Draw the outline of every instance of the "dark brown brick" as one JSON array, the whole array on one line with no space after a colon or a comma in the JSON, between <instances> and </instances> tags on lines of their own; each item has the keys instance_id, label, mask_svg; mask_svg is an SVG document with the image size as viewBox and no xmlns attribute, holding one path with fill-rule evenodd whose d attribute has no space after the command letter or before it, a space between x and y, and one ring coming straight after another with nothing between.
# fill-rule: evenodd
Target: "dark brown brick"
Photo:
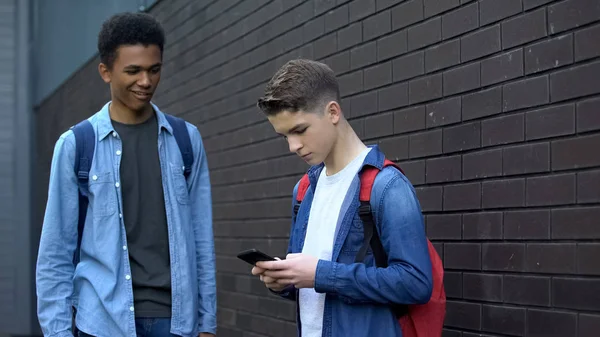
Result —
<instances>
[{"instance_id":1,"label":"dark brown brick","mask_svg":"<svg viewBox=\"0 0 600 337\"><path fill-rule=\"evenodd\" d=\"M552 311L529 309L527 313L527 336L536 337L553 337L576 336L577 330L577 318L575 314L566 312Z\"/></svg>"},{"instance_id":2,"label":"dark brown brick","mask_svg":"<svg viewBox=\"0 0 600 337\"><path fill-rule=\"evenodd\" d=\"M575 35L575 45L574 49L575 59L577 62L596 57L600 56L600 45L596 43L597 38L600 34L600 23L593 26L576 32Z\"/></svg>"},{"instance_id":3,"label":"dark brown brick","mask_svg":"<svg viewBox=\"0 0 600 337\"><path fill-rule=\"evenodd\" d=\"M504 301L508 303L525 305L546 306L550 306L550 277L521 276L519 275L505 275L503 281L503 289Z\"/></svg>"},{"instance_id":4,"label":"dark brown brick","mask_svg":"<svg viewBox=\"0 0 600 337\"><path fill-rule=\"evenodd\" d=\"M407 30L402 30L381 38L377 42L377 60L380 61L403 54L407 51Z\"/></svg>"},{"instance_id":5,"label":"dark brown brick","mask_svg":"<svg viewBox=\"0 0 600 337\"><path fill-rule=\"evenodd\" d=\"M470 64L449 70L443 73L443 89L444 95L451 95L468 91L479 88L480 86L480 62L476 62Z\"/></svg>"},{"instance_id":6,"label":"dark brown brick","mask_svg":"<svg viewBox=\"0 0 600 337\"><path fill-rule=\"evenodd\" d=\"M344 50L357 45L363 41L362 36L362 22L358 22L350 25L350 26L340 29L337 33L337 49L340 51Z\"/></svg>"},{"instance_id":7,"label":"dark brown brick","mask_svg":"<svg viewBox=\"0 0 600 337\"><path fill-rule=\"evenodd\" d=\"M442 18L442 38L445 39L451 38L465 33L478 28L479 26L479 5L477 1L475 3L459 8L443 15ZM430 0L433 1L437 0Z\"/></svg>"},{"instance_id":8,"label":"dark brown brick","mask_svg":"<svg viewBox=\"0 0 600 337\"><path fill-rule=\"evenodd\" d=\"M487 120L481 122L482 134L481 141L483 146L491 146L501 144L505 144L523 141L525 132L524 119L524 114L515 114L513 115L509 115Z\"/></svg>"},{"instance_id":9,"label":"dark brown brick","mask_svg":"<svg viewBox=\"0 0 600 337\"><path fill-rule=\"evenodd\" d=\"M569 278L555 277L552 281L552 297L554 306L560 308L580 310L596 311L600 310L600 303L597 299L597 296L600 292L600 279L597 278L593 279Z\"/></svg>"},{"instance_id":10,"label":"dark brown brick","mask_svg":"<svg viewBox=\"0 0 600 337\"><path fill-rule=\"evenodd\" d=\"M596 21L600 16L600 4L594 0L569 0L548 6L548 25L551 34L554 34L590 23Z\"/></svg>"},{"instance_id":11,"label":"dark brown brick","mask_svg":"<svg viewBox=\"0 0 600 337\"><path fill-rule=\"evenodd\" d=\"M349 3L349 18L350 22L362 19L372 14L376 11L376 7L375 0L361 0L357 1L353 1Z\"/></svg>"},{"instance_id":12,"label":"dark brown brick","mask_svg":"<svg viewBox=\"0 0 600 337\"><path fill-rule=\"evenodd\" d=\"M525 211L513 211L504 213L504 238L508 240L531 240L542 239L540 240L550 239L550 215L551 215L550 211L544 210L527 210Z\"/></svg>"},{"instance_id":13,"label":"dark brown brick","mask_svg":"<svg viewBox=\"0 0 600 337\"><path fill-rule=\"evenodd\" d=\"M535 8L554 1L555 0L523 0L523 6L524 10L529 10Z\"/></svg>"},{"instance_id":14,"label":"dark brown brick","mask_svg":"<svg viewBox=\"0 0 600 337\"><path fill-rule=\"evenodd\" d=\"M458 39L454 39L429 48L425 50L425 69L427 73L450 67L459 64L461 61L461 41Z\"/></svg>"},{"instance_id":15,"label":"dark brown brick","mask_svg":"<svg viewBox=\"0 0 600 337\"><path fill-rule=\"evenodd\" d=\"M428 159L426 162L426 183L433 183L459 181L461 180L462 166L462 160L460 155L456 155L454 156L437 158L433 159Z\"/></svg>"},{"instance_id":16,"label":"dark brown brick","mask_svg":"<svg viewBox=\"0 0 600 337\"><path fill-rule=\"evenodd\" d=\"M328 33L332 31L342 27L348 24L348 15L349 13L347 4L333 10L325 14L324 16L325 32Z\"/></svg>"},{"instance_id":17,"label":"dark brown brick","mask_svg":"<svg viewBox=\"0 0 600 337\"><path fill-rule=\"evenodd\" d=\"M402 162L401 166L406 175L410 181L414 185L420 185L425 184L425 160L415 160L413 161Z\"/></svg>"},{"instance_id":18,"label":"dark brown brick","mask_svg":"<svg viewBox=\"0 0 600 337\"><path fill-rule=\"evenodd\" d=\"M590 275L600 275L600 259L597 257L600 256L600 243L581 243L577 245L576 261L577 265L577 273L581 274Z\"/></svg>"},{"instance_id":19,"label":"dark brown brick","mask_svg":"<svg viewBox=\"0 0 600 337\"><path fill-rule=\"evenodd\" d=\"M537 143L511 147L503 149L503 171L504 175L511 175L531 173L548 172L550 169L550 148L549 143Z\"/></svg>"},{"instance_id":20,"label":"dark brown brick","mask_svg":"<svg viewBox=\"0 0 600 337\"><path fill-rule=\"evenodd\" d=\"M472 122L467 124L462 124L458 126L450 127L445 128L443 132L443 145L444 153L449 153L477 148L480 148L481 131L480 122Z\"/></svg>"},{"instance_id":21,"label":"dark brown brick","mask_svg":"<svg viewBox=\"0 0 600 337\"><path fill-rule=\"evenodd\" d=\"M483 213L479 213L463 214L463 238L466 240L489 240L502 239L502 232L503 214L500 212L487 212Z\"/></svg>"},{"instance_id":22,"label":"dark brown brick","mask_svg":"<svg viewBox=\"0 0 600 337\"><path fill-rule=\"evenodd\" d=\"M423 0L409 0L398 5L392 8L391 12L392 16L392 30L397 30L411 25L422 20L424 17L424 13Z\"/></svg>"},{"instance_id":23,"label":"dark brown brick","mask_svg":"<svg viewBox=\"0 0 600 337\"><path fill-rule=\"evenodd\" d=\"M441 211L443 207L443 190L441 186L434 186L430 187L415 188L416 194L421 205L422 211L427 212L437 211Z\"/></svg>"},{"instance_id":24,"label":"dark brown brick","mask_svg":"<svg viewBox=\"0 0 600 337\"><path fill-rule=\"evenodd\" d=\"M506 49L532 41L547 36L546 21L546 10L543 8L541 9L526 13L514 18L507 20L502 23L502 46Z\"/></svg>"},{"instance_id":25,"label":"dark brown brick","mask_svg":"<svg viewBox=\"0 0 600 337\"><path fill-rule=\"evenodd\" d=\"M461 101L460 97L455 97L447 99L434 103L428 104L426 108L426 114L427 128L429 128L451 124L457 123L461 121Z\"/></svg>"},{"instance_id":26,"label":"dark brown brick","mask_svg":"<svg viewBox=\"0 0 600 337\"><path fill-rule=\"evenodd\" d=\"M518 49L481 61L481 85L485 86L509 80L523 76L524 71L523 68L523 49Z\"/></svg>"},{"instance_id":27,"label":"dark brown brick","mask_svg":"<svg viewBox=\"0 0 600 337\"><path fill-rule=\"evenodd\" d=\"M499 2L494 0L481 0L479 7L480 23L482 26L487 25L491 23L496 22L519 13L522 11L522 0L508 0L503 2Z\"/></svg>"},{"instance_id":28,"label":"dark brown brick","mask_svg":"<svg viewBox=\"0 0 600 337\"><path fill-rule=\"evenodd\" d=\"M466 183L468 184L448 185L444 186L444 211L457 210L479 209L481 206L481 185L478 183Z\"/></svg>"},{"instance_id":29,"label":"dark brown brick","mask_svg":"<svg viewBox=\"0 0 600 337\"><path fill-rule=\"evenodd\" d=\"M377 53L376 45L376 41L371 41L373 42L366 43L351 49L350 54L350 64L352 70L370 65L377 61L376 51Z\"/></svg>"},{"instance_id":30,"label":"dark brown brick","mask_svg":"<svg viewBox=\"0 0 600 337\"><path fill-rule=\"evenodd\" d=\"M361 69L352 73L347 74L339 77L339 83L340 93L342 97L358 93L363 90L363 73Z\"/></svg>"},{"instance_id":31,"label":"dark brown brick","mask_svg":"<svg viewBox=\"0 0 600 337\"><path fill-rule=\"evenodd\" d=\"M548 76L541 76L539 77L526 79L516 82L504 85L503 88L503 111L509 111L542 105L549 102L550 98Z\"/></svg>"},{"instance_id":32,"label":"dark brown brick","mask_svg":"<svg viewBox=\"0 0 600 337\"><path fill-rule=\"evenodd\" d=\"M408 30L408 50L410 51L428 46L434 44L442 40L441 31L441 17L436 17L429 20L410 27Z\"/></svg>"},{"instance_id":33,"label":"dark brown brick","mask_svg":"<svg viewBox=\"0 0 600 337\"><path fill-rule=\"evenodd\" d=\"M551 145L552 154L551 159L553 170L559 170L590 167L600 165L600 156L591 156L590 153L595 153L600 143L600 134L593 134L595 135L577 137L561 140L553 141Z\"/></svg>"},{"instance_id":34,"label":"dark brown brick","mask_svg":"<svg viewBox=\"0 0 600 337\"><path fill-rule=\"evenodd\" d=\"M525 180L521 178L516 179L510 179L495 181L486 181L482 183L482 207L487 208L521 207L525 205Z\"/></svg>"},{"instance_id":35,"label":"dark brown brick","mask_svg":"<svg viewBox=\"0 0 600 337\"><path fill-rule=\"evenodd\" d=\"M445 271L444 276L444 286L447 298L461 299L463 295L463 281L462 272Z\"/></svg>"},{"instance_id":36,"label":"dark brown brick","mask_svg":"<svg viewBox=\"0 0 600 337\"><path fill-rule=\"evenodd\" d=\"M564 135L573 134L575 131L575 106L572 104L567 104L565 105L553 106L551 107L529 112L526 115L526 132L528 140L560 136Z\"/></svg>"},{"instance_id":37,"label":"dark brown brick","mask_svg":"<svg viewBox=\"0 0 600 337\"><path fill-rule=\"evenodd\" d=\"M410 148L409 152L410 158L414 158L431 156L436 155L442 153L442 130L435 130L418 133L410 136Z\"/></svg>"},{"instance_id":38,"label":"dark brown brick","mask_svg":"<svg viewBox=\"0 0 600 337\"><path fill-rule=\"evenodd\" d=\"M502 302L502 275L484 274L463 273L463 299L491 302ZM484 321L485 319L485 307L484 309Z\"/></svg>"},{"instance_id":39,"label":"dark brown brick","mask_svg":"<svg viewBox=\"0 0 600 337\"><path fill-rule=\"evenodd\" d=\"M409 104L415 104L436 99L442 97L442 74L437 74L415 79L410 81L409 86Z\"/></svg>"},{"instance_id":40,"label":"dark brown brick","mask_svg":"<svg viewBox=\"0 0 600 337\"><path fill-rule=\"evenodd\" d=\"M476 243L444 243L444 254L445 258L444 263L445 268L453 269L476 270L481 270L481 246Z\"/></svg>"},{"instance_id":41,"label":"dark brown brick","mask_svg":"<svg viewBox=\"0 0 600 337\"><path fill-rule=\"evenodd\" d=\"M423 50L417 52L402 56L393 60L393 78L394 82L398 82L406 80L411 78L416 77L425 73L425 59Z\"/></svg>"},{"instance_id":42,"label":"dark brown brick","mask_svg":"<svg viewBox=\"0 0 600 337\"><path fill-rule=\"evenodd\" d=\"M577 174L577 203L591 203L600 202L600 169L595 171L581 172Z\"/></svg>"},{"instance_id":43,"label":"dark brown brick","mask_svg":"<svg viewBox=\"0 0 600 337\"><path fill-rule=\"evenodd\" d=\"M525 244L509 243L484 243L482 246L482 270L489 271L501 271L522 272L526 270L525 255Z\"/></svg>"},{"instance_id":44,"label":"dark brown brick","mask_svg":"<svg viewBox=\"0 0 600 337\"><path fill-rule=\"evenodd\" d=\"M462 117L463 121L471 120L472 119L494 115L502 112L502 87L496 87L487 89L462 96Z\"/></svg>"},{"instance_id":45,"label":"dark brown brick","mask_svg":"<svg viewBox=\"0 0 600 337\"><path fill-rule=\"evenodd\" d=\"M552 211L552 232L551 230L552 239L576 239L580 240L587 239L600 239L600 226L598 226L598 220L600 217L600 207L587 207L585 208L557 209Z\"/></svg>"},{"instance_id":46,"label":"dark brown brick","mask_svg":"<svg viewBox=\"0 0 600 337\"><path fill-rule=\"evenodd\" d=\"M363 39L366 41L371 40L371 39L390 32L392 24L391 21L391 12L388 10L386 10L368 18L363 21Z\"/></svg>"},{"instance_id":47,"label":"dark brown brick","mask_svg":"<svg viewBox=\"0 0 600 337\"><path fill-rule=\"evenodd\" d=\"M545 273L564 274L575 273L576 269L576 248L575 244L557 244L559 243L541 244L527 244L527 271L533 273Z\"/></svg>"},{"instance_id":48,"label":"dark brown brick","mask_svg":"<svg viewBox=\"0 0 600 337\"><path fill-rule=\"evenodd\" d=\"M483 305L482 324L482 331L518 336L524 336L526 325L526 308L506 307L487 305Z\"/></svg>"},{"instance_id":49,"label":"dark brown brick","mask_svg":"<svg viewBox=\"0 0 600 337\"><path fill-rule=\"evenodd\" d=\"M571 204L575 203L576 197L576 178L574 174L562 174L560 175L556 175L540 177L535 177L527 178L527 195L526 200L528 206L539 206L556 205Z\"/></svg>"},{"instance_id":50,"label":"dark brown brick","mask_svg":"<svg viewBox=\"0 0 600 337\"><path fill-rule=\"evenodd\" d=\"M443 214L439 215L427 215L427 236L432 240L462 240L462 227L461 229L462 216L459 214Z\"/></svg>"},{"instance_id":51,"label":"dark brown brick","mask_svg":"<svg viewBox=\"0 0 600 337\"><path fill-rule=\"evenodd\" d=\"M503 160L502 149L495 149L493 150L479 151L463 155L463 180L486 178L502 175L502 170Z\"/></svg>"},{"instance_id":52,"label":"dark brown brick","mask_svg":"<svg viewBox=\"0 0 600 337\"><path fill-rule=\"evenodd\" d=\"M596 99L591 99L580 102L577 105L577 131L582 132L600 129L600 114L596 113L600 110L600 98L594 98Z\"/></svg>"},{"instance_id":53,"label":"dark brown brick","mask_svg":"<svg viewBox=\"0 0 600 337\"><path fill-rule=\"evenodd\" d=\"M424 6L424 13L426 18L436 15L451 9L460 5L459 0L423 0Z\"/></svg>"},{"instance_id":54,"label":"dark brown brick","mask_svg":"<svg viewBox=\"0 0 600 337\"><path fill-rule=\"evenodd\" d=\"M568 34L534 44L525 48L525 73L528 74L534 73L562 66L573 63L574 56L573 47L573 39L572 34Z\"/></svg>"},{"instance_id":55,"label":"dark brown brick","mask_svg":"<svg viewBox=\"0 0 600 337\"><path fill-rule=\"evenodd\" d=\"M400 83L378 90L378 101L379 111L385 111L391 109L402 107L408 105L408 85L405 83Z\"/></svg>"},{"instance_id":56,"label":"dark brown brick","mask_svg":"<svg viewBox=\"0 0 600 337\"><path fill-rule=\"evenodd\" d=\"M369 90L380 87L386 85L391 84L393 80L392 77L392 64L390 61L385 63L378 64L363 70L365 71L363 73L364 86L364 90Z\"/></svg>"},{"instance_id":57,"label":"dark brown brick","mask_svg":"<svg viewBox=\"0 0 600 337\"><path fill-rule=\"evenodd\" d=\"M426 125L426 113L425 106L415 106L398 111L394 113L394 133L398 134L425 129Z\"/></svg>"},{"instance_id":58,"label":"dark brown brick","mask_svg":"<svg viewBox=\"0 0 600 337\"><path fill-rule=\"evenodd\" d=\"M582 65L578 65L567 69L555 72L550 75L550 96L553 102L557 102L583 96L600 93L600 61L595 62Z\"/></svg>"},{"instance_id":59,"label":"dark brown brick","mask_svg":"<svg viewBox=\"0 0 600 337\"><path fill-rule=\"evenodd\" d=\"M485 28L464 36L460 39L460 59L465 62L495 53L501 50L500 25L497 25Z\"/></svg>"},{"instance_id":60,"label":"dark brown brick","mask_svg":"<svg viewBox=\"0 0 600 337\"><path fill-rule=\"evenodd\" d=\"M353 96L345 100L349 105L349 111L350 109L349 117L353 118L370 114L377 112L378 106L378 99L377 92L373 91L372 92L364 93Z\"/></svg>"},{"instance_id":61,"label":"dark brown brick","mask_svg":"<svg viewBox=\"0 0 600 337\"><path fill-rule=\"evenodd\" d=\"M381 114L373 116L368 117L365 119L364 130L364 135L366 139L391 135L394 133L393 127L394 127L393 119L393 115L390 111L390 113Z\"/></svg>"},{"instance_id":62,"label":"dark brown brick","mask_svg":"<svg viewBox=\"0 0 600 337\"><path fill-rule=\"evenodd\" d=\"M600 315L590 314L585 314L581 313L583 314L579 314L579 319L578 330L579 332L578 337L594 337L600 329Z\"/></svg>"},{"instance_id":63,"label":"dark brown brick","mask_svg":"<svg viewBox=\"0 0 600 337\"><path fill-rule=\"evenodd\" d=\"M455 330L445 329L445 327L442 331L442 336L440 337L463 337L463 333L461 331Z\"/></svg>"},{"instance_id":64,"label":"dark brown brick","mask_svg":"<svg viewBox=\"0 0 600 337\"><path fill-rule=\"evenodd\" d=\"M385 154L386 158L394 161L403 160L408 158L409 149L409 145L408 136L400 136L398 137L388 138L381 140L379 145L381 151Z\"/></svg>"},{"instance_id":65,"label":"dark brown brick","mask_svg":"<svg viewBox=\"0 0 600 337\"><path fill-rule=\"evenodd\" d=\"M482 313L481 304L452 301L447 301L446 312L445 325L450 327L473 330L480 330L481 328Z\"/></svg>"}]
</instances>

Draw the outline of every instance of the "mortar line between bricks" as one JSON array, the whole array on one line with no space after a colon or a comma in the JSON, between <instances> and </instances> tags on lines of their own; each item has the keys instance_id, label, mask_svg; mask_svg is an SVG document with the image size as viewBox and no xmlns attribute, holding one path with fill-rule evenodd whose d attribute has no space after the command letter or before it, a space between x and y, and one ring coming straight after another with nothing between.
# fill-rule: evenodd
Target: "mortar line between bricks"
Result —
<instances>
[{"instance_id":1,"label":"mortar line between bricks","mask_svg":"<svg viewBox=\"0 0 600 337\"><path fill-rule=\"evenodd\" d=\"M553 35L548 35L544 37L534 40L528 42L524 44L518 46L514 46L512 50L522 48L526 45L532 45L542 40L546 40L553 36L563 34L567 34L572 31L583 29L597 22L593 22L582 26L569 29ZM446 39L442 39L436 43L431 45L425 46L414 50L408 51L405 53L411 53L432 47L432 46L444 43L447 40L459 38L466 35L494 25L499 23L495 22L487 25L478 27L478 29L466 32L462 34ZM302 44L300 47L291 50L275 57L264 62L254 66L255 68L264 64L271 60L275 59L278 57L297 49L302 49L306 45L311 43L317 40L322 37L338 31L350 25L349 23L348 25L340 27L325 34L318 38L314 39L307 43ZM204 91L212 86L217 85L229 79L243 74L247 72L252 70L252 67L242 72L234 75L229 78L212 84L194 93L200 93ZM397 31L392 31L387 33L368 40L363 41L360 43L364 44L392 34ZM329 57L338 53L343 52L350 50L356 46L353 46L346 49L335 51L337 52L330 55L323 56L323 58ZM498 52L490 55L485 56L485 58L489 58L508 52L502 49ZM356 71L359 69L361 70L369 66L364 66L347 72L348 73ZM284 32L276 37L276 38L285 34L297 28L297 27ZM375 14L366 17L358 21L361 21L375 15L380 12L375 12ZM412 25L398 30L407 29L415 25L419 24L419 22ZM207 71L198 75L199 77L209 72ZM223 65L227 63L231 60L229 60L217 66ZM376 63L382 62L387 60L381 59ZM164 104L168 107L172 102ZM347 73L341 73L337 76L341 76ZM502 20L507 20L512 17L508 17ZM270 40L263 43L265 44L273 40ZM456 66L459 67L465 64L461 64ZM316 18L325 14L320 15L313 18ZM255 49L244 52L247 53ZM232 60L239 58L239 56ZM517 14L517 16L522 14ZM190 96L191 94L187 96L186 97ZM220 48L216 50L220 50ZM175 88L171 89L174 90ZM164 92L167 93L168 91Z\"/></svg>"},{"instance_id":2,"label":"mortar line between bricks","mask_svg":"<svg viewBox=\"0 0 600 337\"><path fill-rule=\"evenodd\" d=\"M563 313L580 314L598 314L598 310L584 309L578 309L558 307L544 306L533 304L522 304L506 302L493 302L482 300L467 299L463 298L449 297L448 299L453 302L473 304L478 304L482 306L494 306L506 308L520 309L540 311L557 312ZM554 306L554 303L549 304Z\"/></svg>"}]
</instances>

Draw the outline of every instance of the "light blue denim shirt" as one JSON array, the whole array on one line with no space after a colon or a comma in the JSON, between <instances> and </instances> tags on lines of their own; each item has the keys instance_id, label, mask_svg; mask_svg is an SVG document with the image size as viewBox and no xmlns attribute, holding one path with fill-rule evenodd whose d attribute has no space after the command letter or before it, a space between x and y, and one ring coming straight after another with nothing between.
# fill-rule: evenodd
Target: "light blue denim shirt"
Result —
<instances>
[{"instance_id":1,"label":"light blue denim shirt","mask_svg":"<svg viewBox=\"0 0 600 337\"><path fill-rule=\"evenodd\" d=\"M323 318L322 337L368 336L373 337L402 337L402 330L392 310L391 304L424 304L430 299L433 285L431 264L421 208L413 186L401 172L392 167L383 168L384 155L375 144L364 161L363 166L370 165L378 168L382 171L376 176L371 193L371 204L373 215L382 244L388 256L388 268L376 268L372 250L368 249L364 263L354 263L355 258L363 242L363 224L358 213L360 180L358 173L354 178L344 199L336 227L336 233L331 261L319 260L315 277L315 292L326 294ZM310 186L300 207L296 219L292 221L288 253L301 253L303 248L311 206L318 177L324 167L321 163L308 169ZM297 299L298 289L292 286L277 294L292 301ZM297 310L297 336L301 336L302 323ZM297 183L293 191L293 202L299 189Z\"/></svg>"},{"instance_id":2,"label":"light blue denim shirt","mask_svg":"<svg viewBox=\"0 0 600 337\"><path fill-rule=\"evenodd\" d=\"M52 160L47 204L39 249L36 274L38 317L44 336L72 337L72 304L77 308L76 322L79 329L96 336L136 336L134 302L126 233L122 217L123 201L119 182L122 142L113 128L108 111L109 102L89 119L95 131L96 139L95 153L90 172L89 187L90 194L85 229L82 236L80 261L75 268L72 261L77 242L78 202L77 178L74 172L75 140L72 130L63 133L56 143ZM168 226L172 287L172 304L171 333L183 336L198 336L199 332L216 333L216 293L214 243L213 239L211 193L207 160L198 128L187 123L194 153L194 162L187 183L182 171L183 161L171 127L162 112L154 105L158 122L158 147Z\"/></svg>"}]
</instances>

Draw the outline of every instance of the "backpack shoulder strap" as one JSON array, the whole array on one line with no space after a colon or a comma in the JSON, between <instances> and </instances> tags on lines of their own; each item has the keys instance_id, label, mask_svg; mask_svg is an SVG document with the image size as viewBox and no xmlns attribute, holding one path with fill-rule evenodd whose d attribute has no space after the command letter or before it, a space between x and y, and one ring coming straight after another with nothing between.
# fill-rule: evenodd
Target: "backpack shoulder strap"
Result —
<instances>
[{"instance_id":1,"label":"backpack shoulder strap","mask_svg":"<svg viewBox=\"0 0 600 337\"><path fill-rule=\"evenodd\" d=\"M360 189L359 196L360 200L359 215L363 223L364 241L355 258L355 262L363 262L368 249L371 246L377 267L387 267L387 255L381 242L378 234L372 212L370 200L372 189L376 176L380 171L377 167L371 166L366 166L360 174ZM398 165L386 158L382 167L393 166L402 172Z\"/></svg>"},{"instance_id":2,"label":"backpack shoulder strap","mask_svg":"<svg viewBox=\"0 0 600 337\"><path fill-rule=\"evenodd\" d=\"M308 174L305 173L302 177L299 182L298 189L296 195L296 202L294 206L294 216L295 218L297 214L300 207L300 205L304 198L310 184L310 180L309 179Z\"/></svg>"},{"instance_id":3,"label":"backpack shoulder strap","mask_svg":"<svg viewBox=\"0 0 600 337\"><path fill-rule=\"evenodd\" d=\"M74 165L74 171L78 179L79 201L78 236L77 244L73 260L76 265L79 260L79 253L83 230L87 213L88 203L89 201L87 196L89 175L95 150L95 133L93 127L87 118L71 128L74 134L76 143L76 147Z\"/></svg>"},{"instance_id":4,"label":"backpack shoulder strap","mask_svg":"<svg viewBox=\"0 0 600 337\"><path fill-rule=\"evenodd\" d=\"M181 153L184 165L183 169L184 171L184 176L187 178L191 172L191 168L193 164L194 159L193 150L187 127L185 120L168 114L164 114L173 129L173 133Z\"/></svg>"}]
</instances>

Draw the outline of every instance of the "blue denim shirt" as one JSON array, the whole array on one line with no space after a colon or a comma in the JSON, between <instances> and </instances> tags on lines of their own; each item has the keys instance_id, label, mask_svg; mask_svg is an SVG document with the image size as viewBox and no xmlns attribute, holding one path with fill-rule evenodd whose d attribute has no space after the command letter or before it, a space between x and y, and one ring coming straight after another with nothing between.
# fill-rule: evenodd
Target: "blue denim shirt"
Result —
<instances>
[{"instance_id":1,"label":"blue denim shirt","mask_svg":"<svg viewBox=\"0 0 600 337\"><path fill-rule=\"evenodd\" d=\"M113 128L108 111L109 102L89 119L95 131L96 139L95 155L91 166L89 184L89 205L81 245L81 259L75 268L72 261L77 239L78 205L78 185L74 171L75 139L72 131L64 132L56 143L52 160L47 204L39 249L36 274L38 317L44 336L71 336L72 304L77 308L76 323L79 329L95 336L136 336L134 303L125 227L122 217L123 201L119 182L121 140ZM198 336L199 332L216 333L216 288L211 196L208 165L200 134L196 127L187 123L194 153L194 162L187 183L182 171L183 161L171 127L162 112L154 105L159 127L158 148L167 218L171 266L172 302L171 333L183 336Z\"/></svg>"},{"instance_id":2,"label":"blue denim shirt","mask_svg":"<svg viewBox=\"0 0 600 337\"><path fill-rule=\"evenodd\" d=\"M359 175L355 176L342 205L336 229L336 234L331 261L319 260L315 280L315 291L326 294L323 322L323 337L337 337L356 336L383 337L402 336L401 328L389 305L393 303L402 304L420 304L428 302L432 292L432 269L420 206L413 187L405 176L394 167L386 167L376 177L371 195L372 210L382 244L388 256L388 268L376 268L372 252L368 250L364 263L353 263L363 241L363 231L362 222L358 214L359 200ZM288 253L300 253L303 247L314 190L323 164L309 168L310 186L300 207L296 220L292 223ZM385 157L376 145L370 150L362 165L371 165L382 169ZM296 300L298 291L292 288L279 294L285 298ZM298 312L297 316L299 337L302 327ZM292 192L295 201L298 183Z\"/></svg>"}]
</instances>

